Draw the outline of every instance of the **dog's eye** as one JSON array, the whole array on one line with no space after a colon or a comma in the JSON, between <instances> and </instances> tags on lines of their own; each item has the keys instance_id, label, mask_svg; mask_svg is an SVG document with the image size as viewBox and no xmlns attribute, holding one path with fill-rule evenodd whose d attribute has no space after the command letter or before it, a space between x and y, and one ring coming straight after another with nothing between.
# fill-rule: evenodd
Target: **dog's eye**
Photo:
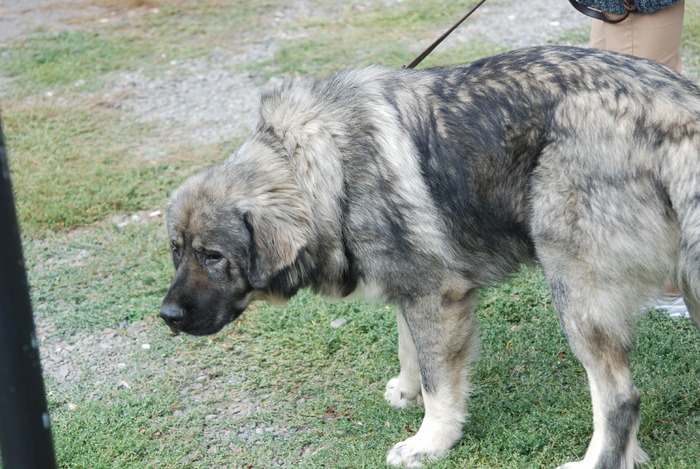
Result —
<instances>
[{"instance_id":1,"label":"dog's eye","mask_svg":"<svg viewBox=\"0 0 700 469\"><path fill-rule=\"evenodd\" d=\"M214 252L211 252L204 254L204 264L207 266L212 266L216 264L222 260L223 256L219 253Z\"/></svg>"},{"instance_id":2,"label":"dog's eye","mask_svg":"<svg viewBox=\"0 0 700 469\"><path fill-rule=\"evenodd\" d=\"M176 244L171 244L170 248L172 253L176 256L179 257L180 255L180 250L179 246L175 245Z\"/></svg>"}]
</instances>

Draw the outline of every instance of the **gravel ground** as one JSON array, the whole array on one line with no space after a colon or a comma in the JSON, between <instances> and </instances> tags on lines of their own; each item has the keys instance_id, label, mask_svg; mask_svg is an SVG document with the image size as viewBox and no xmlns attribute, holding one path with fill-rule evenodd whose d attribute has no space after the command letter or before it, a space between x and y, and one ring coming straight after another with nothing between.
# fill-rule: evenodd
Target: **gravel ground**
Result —
<instances>
[{"instance_id":1,"label":"gravel ground","mask_svg":"<svg viewBox=\"0 0 700 469\"><path fill-rule=\"evenodd\" d=\"M303 1L291 2L283 15L273 15L270 19L272 29L246 47L246 53L239 55L229 54L220 48L213 52L214 57L205 57L180 63L172 61L170 70L155 78L145 77L142 71L126 72L115 76L112 88L104 98L115 105L129 110L145 122L160 124L166 132L175 128L185 132L178 133L191 144L208 143L229 139L234 135L247 135L256 124L258 91L250 76L230 72L231 66L241 62L271 58L278 42L289 38L289 33L273 29L275 24L288 18L311 13ZM445 47L482 38L513 48L552 42L567 29L588 25L588 20L561 0L524 0L506 6L485 4L444 43ZM441 31L426 32L425 47ZM297 36L305 35L304 31L298 31Z\"/></svg>"},{"instance_id":2,"label":"gravel ground","mask_svg":"<svg viewBox=\"0 0 700 469\"><path fill-rule=\"evenodd\" d=\"M120 73L113 75L109 89L103 96L105 103L128 112L142 122L157 125L164 134L175 135L179 143L192 145L217 142L248 134L256 123L258 88L248 74L231 72L236 64L272 58L277 42L291 38L290 32L275 27L291 18L320 13L313 10L302 0L289 3L285 11L268 18L269 28L261 28L261 36L249 39L244 53L234 54L222 47L213 49L209 56L180 62L173 60L163 74L155 77L148 76L141 70ZM561 0L524 0L505 5L484 5L445 42L445 47L484 38L509 48L521 47L552 42L566 30L587 24L588 20ZM83 9L76 6L85 4L84 0L31 0L20 5L12 0L0 0L0 43L29 32L38 27L45 29L73 29L81 25L88 28L97 21L115 21L114 13L99 7ZM440 31L426 31L425 44L406 44L407 48L426 47ZM328 2L325 7L329 16L334 15L340 2ZM307 33L302 30L291 33L295 38ZM385 0L389 5L397 0Z\"/></svg>"}]
</instances>

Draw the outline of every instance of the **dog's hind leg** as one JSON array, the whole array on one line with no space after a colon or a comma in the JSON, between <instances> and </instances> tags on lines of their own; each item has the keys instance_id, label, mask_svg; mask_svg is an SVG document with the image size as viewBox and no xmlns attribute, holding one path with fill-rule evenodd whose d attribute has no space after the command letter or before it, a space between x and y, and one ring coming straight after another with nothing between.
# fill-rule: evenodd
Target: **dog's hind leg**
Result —
<instances>
[{"instance_id":1,"label":"dog's hind leg","mask_svg":"<svg viewBox=\"0 0 700 469\"><path fill-rule=\"evenodd\" d=\"M476 324L472 314L473 304L473 293L466 290L458 293L453 292L406 300L400 307L406 322L403 327L399 321L400 332L405 327L404 333L410 334L419 370L421 389L425 410L423 422L415 435L395 445L387 455L387 463L404 467L422 467L422 461L438 458L450 449L461 437L463 424L466 417L466 401L468 393L468 371L478 341Z\"/></svg>"},{"instance_id":2,"label":"dog's hind leg","mask_svg":"<svg viewBox=\"0 0 700 469\"><path fill-rule=\"evenodd\" d=\"M700 297L693 287L684 282L679 282L680 287L687 309L697 328L700 329Z\"/></svg>"},{"instance_id":3,"label":"dog's hind leg","mask_svg":"<svg viewBox=\"0 0 700 469\"><path fill-rule=\"evenodd\" d=\"M589 382L593 408L594 433L583 461L563 465L560 469L631 469L648 458L636 441L639 422L640 394L632 381L627 354L631 347L630 316L628 312L635 302L624 299L635 286L627 284L617 285L609 279L600 284L598 276L585 262L572 260L568 265L561 262L565 257L558 253L554 266L547 255L539 251L552 292L554 304L559 314L561 323L573 352L585 367Z\"/></svg>"},{"instance_id":4,"label":"dog's hind leg","mask_svg":"<svg viewBox=\"0 0 700 469\"><path fill-rule=\"evenodd\" d=\"M691 317L693 320L697 328L700 329L700 300L694 295L684 293L684 300L685 302Z\"/></svg>"},{"instance_id":5,"label":"dog's hind leg","mask_svg":"<svg viewBox=\"0 0 700 469\"><path fill-rule=\"evenodd\" d=\"M679 287L681 291L690 316L693 320L698 329L700 329L700 282L699 284L700 276L698 275L697 256L690 256L689 249L684 249L681 253L676 280L676 283Z\"/></svg>"},{"instance_id":6,"label":"dog's hind leg","mask_svg":"<svg viewBox=\"0 0 700 469\"><path fill-rule=\"evenodd\" d=\"M572 350L585 367L590 384L593 407L594 433L583 461L562 466L567 469L630 469L647 458L637 442L640 395L631 378L628 355L632 342L631 324L633 316L660 288L664 279L673 271L679 256L679 225L675 215L678 209L672 193L665 190L658 172L659 160L651 157L650 149L636 139L627 143L622 137L614 146L604 138L584 138L575 132L569 132L570 138L564 138L544 150L531 182L529 225L537 256L545 271L560 320Z\"/></svg>"},{"instance_id":7,"label":"dog's hind leg","mask_svg":"<svg viewBox=\"0 0 700 469\"><path fill-rule=\"evenodd\" d=\"M414 404L422 404L420 377L417 355L411 332L402 312L400 308L397 311L398 341L398 351L400 366L400 372L398 376L389 380L387 383L384 397L390 405L401 408Z\"/></svg>"},{"instance_id":8,"label":"dog's hind leg","mask_svg":"<svg viewBox=\"0 0 700 469\"><path fill-rule=\"evenodd\" d=\"M700 122L693 121L674 128L664 156L666 160L662 166L662 177L680 228L679 254L675 280L683 295L689 311L697 327L700 328L700 189Z\"/></svg>"}]
</instances>

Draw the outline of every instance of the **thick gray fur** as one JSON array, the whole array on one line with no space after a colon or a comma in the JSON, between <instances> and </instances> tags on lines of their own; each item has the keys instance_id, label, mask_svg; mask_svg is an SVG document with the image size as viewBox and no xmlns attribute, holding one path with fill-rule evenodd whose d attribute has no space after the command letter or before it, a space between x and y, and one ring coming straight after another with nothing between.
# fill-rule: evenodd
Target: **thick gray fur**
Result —
<instances>
[{"instance_id":1,"label":"thick gray fur","mask_svg":"<svg viewBox=\"0 0 700 469\"><path fill-rule=\"evenodd\" d=\"M321 80L294 79L263 93L258 130L225 161L190 178L173 194L168 225L176 272L160 313L173 329L195 334L212 334L239 315L253 299L288 298L305 286L335 298L355 294L390 301L397 305L400 375L387 383L385 397L394 407L423 402L426 415L418 433L390 449L387 463L416 468L423 460L440 457L459 440L466 415L469 365L476 349L477 329L472 312L475 290L501 280L523 263L537 261L543 266L564 331L572 348L587 370L593 403L594 433L584 460L562 466L568 469L630 469L647 458L637 443L640 395L631 379L628 362L631 318L670 276L678 282L696 324L700 324L700 89L665 67L649 61L590 49L541 47L510 52L463 66L414 71L373 67L339 72Z\"/></svg>"}]
</instances>

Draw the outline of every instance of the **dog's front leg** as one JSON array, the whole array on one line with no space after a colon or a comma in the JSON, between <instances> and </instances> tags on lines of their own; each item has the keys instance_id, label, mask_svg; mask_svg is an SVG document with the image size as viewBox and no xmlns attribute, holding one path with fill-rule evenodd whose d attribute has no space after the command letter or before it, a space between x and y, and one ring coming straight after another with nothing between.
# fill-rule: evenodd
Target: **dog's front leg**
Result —
<instances>
[{"instance_id":1,"label":"dog's front leg","mask_svg":"<svg viewBox=\"0 0 700 469\"><path fill-rule=\"evenodd\" d=\"M473 302L471 293L449 294L430 296L405 302L400 307L415 350L420 377L421 391L425 407L425 415L419 430L415 435L395 445L387 455L387 464L406 467L421 467L424 459L436 459L443 455L460 439L466 414L466 402L468 391L467 375L477 342L477 329L472 313Z\"/></svg>"},{"instance_id":2,"label":"dog's front leg","mask_svg":"<svg viewBox=\"0 0 700 469\"><path fill-rule=\"evenodd\" d=\"M397 311L398 345L398 352L400 367L400 372L398 376L391 379L387 382L384 397L391 406L401 408L411 405L422 403L420 374L417 355L411 331L400 307Z\"/></svg>"}]
</instances>

